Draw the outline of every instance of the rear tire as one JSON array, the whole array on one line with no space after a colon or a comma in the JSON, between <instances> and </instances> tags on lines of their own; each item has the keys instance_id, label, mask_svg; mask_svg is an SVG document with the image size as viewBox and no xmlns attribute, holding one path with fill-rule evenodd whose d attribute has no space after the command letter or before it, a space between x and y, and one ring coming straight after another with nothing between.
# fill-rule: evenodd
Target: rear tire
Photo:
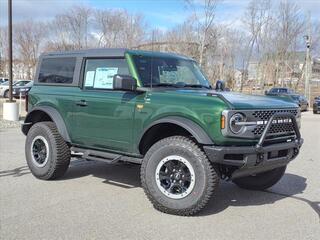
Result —
<instances>
[{"instance_id":1,"label":"rear tire","mask_svg":"<svg viewBox=\"0 0 320 240\"><path fill-rule=\"evenodd\" d=\"M179 136L173 136L161 140L153 145L144 157L141 168L141 181L146 195L156 209L162 212L177 215L189 216L195 214L205 207L213 193L217 188L219 182L219 178L203 151L191 140L185 137Z\"/></svg>"},{"instance_id":2,"label":"rear tire","mask_svg":"<svg viewBox=\"0 0 320 240\"><path fill-rule=\"evenodd\" d=\"M285 172L286 168L286 166L282 167L280 167L269 171L257 174L253 176L250 176L238 178L234 179L233 182L239 187L244 189L253 190L264 190L274 185L281 179Z\"/></svg>"},{"instance_id":3,"label":"rear tire","mask_svg":"<svg viewBox=\"0 0 320 240\"><path fill-rule=\"evenodd\" d=\"M55 179L61 177L67 171L70 161L71 155L70 150L68 146L57 130L56 125L52 122L40 122L33 125L29 131L27 135L25 147L25 151L27 163L31 171L34 176L40 179L47 180Z\"/></svg>"}]
</instances>

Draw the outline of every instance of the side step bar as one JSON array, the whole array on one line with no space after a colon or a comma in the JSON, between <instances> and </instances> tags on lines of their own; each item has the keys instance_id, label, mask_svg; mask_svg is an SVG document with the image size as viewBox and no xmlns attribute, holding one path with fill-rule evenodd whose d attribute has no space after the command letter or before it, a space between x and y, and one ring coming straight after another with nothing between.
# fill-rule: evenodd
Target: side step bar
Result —
<instances>
[{"instance_id":1,"label":"side step bar","mask_svg":"<svg viewBox=\"0 0 320 240\"><path fill-rule=\"evenodd\" d=\"M73 156L80 157L89 160L101 161L109 164L113 164L119 162L119 161L128 162L139 164L143 163L142 162L142 155L141 158L131 157L119 154L114 153L110 153L96 150L87 149L75 147L71 147L72 155Z\"/></svg>"}]
</instances>

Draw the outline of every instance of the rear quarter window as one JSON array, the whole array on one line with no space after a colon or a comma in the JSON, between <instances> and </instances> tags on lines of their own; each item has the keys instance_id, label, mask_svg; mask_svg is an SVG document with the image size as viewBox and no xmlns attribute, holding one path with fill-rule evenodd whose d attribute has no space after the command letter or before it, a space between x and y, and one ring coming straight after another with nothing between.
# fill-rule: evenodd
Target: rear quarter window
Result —
<instances>
[{"instance_id":1,"label":"rear quarter window","mask_svg":"<svg viewBox=\"0 0 320 240\"><path fill-rule=\"evenodd\" d=\"M72 84L73 80L73 77L75 69L76 62L76 58L70 57L65 57L63 58L46 58L42 60L40 67L39 75L38 80L39 83L62 84Z\"/></svg>"}]
</instances>

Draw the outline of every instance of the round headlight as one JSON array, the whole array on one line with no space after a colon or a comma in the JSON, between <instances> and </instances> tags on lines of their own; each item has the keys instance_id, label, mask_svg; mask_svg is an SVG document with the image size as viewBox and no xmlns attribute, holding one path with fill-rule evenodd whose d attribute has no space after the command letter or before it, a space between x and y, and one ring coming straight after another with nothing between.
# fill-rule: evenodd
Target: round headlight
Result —
<instances>
[{"instance_id":1,"label":"round headlight","mask_svg":"<svg viewBox=\"0 0 320 240\"><path fill-rule=\"evenodd\" d=\"M245 127L244 125L239 124L237 123L245 122L246 120L244 115L240 113L235 113L230 119L230 123L229 121L230 126L230 130L235 134L237 134L241 132Z\"/></svg>"}]
</instances>

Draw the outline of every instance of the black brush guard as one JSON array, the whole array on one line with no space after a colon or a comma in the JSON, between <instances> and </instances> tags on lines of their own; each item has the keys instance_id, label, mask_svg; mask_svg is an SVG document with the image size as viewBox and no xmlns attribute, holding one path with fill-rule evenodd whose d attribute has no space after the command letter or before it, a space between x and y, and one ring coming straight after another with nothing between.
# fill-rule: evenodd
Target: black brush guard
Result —
<instances>
[{"instance_id":1,"label":"black brush guard","mask_svg":"<svg viewBox=\"0 0 320 240\"><path fill-rule=\"evenodd\" d=\"M211 162L236 167L231 176L231 179L247 176L263 172L286 165L298 155L299 150L303 143L299 129L294 115L290 113L276 113L269 119L263 132L258 142L255 146L241 146L237 147L231 146L204 146L204 149ZM288 138L288 142L269 144L266 143L268 133L275 119L291 119L295 134L294 138Z\"/></svg>"}]
</instances>

